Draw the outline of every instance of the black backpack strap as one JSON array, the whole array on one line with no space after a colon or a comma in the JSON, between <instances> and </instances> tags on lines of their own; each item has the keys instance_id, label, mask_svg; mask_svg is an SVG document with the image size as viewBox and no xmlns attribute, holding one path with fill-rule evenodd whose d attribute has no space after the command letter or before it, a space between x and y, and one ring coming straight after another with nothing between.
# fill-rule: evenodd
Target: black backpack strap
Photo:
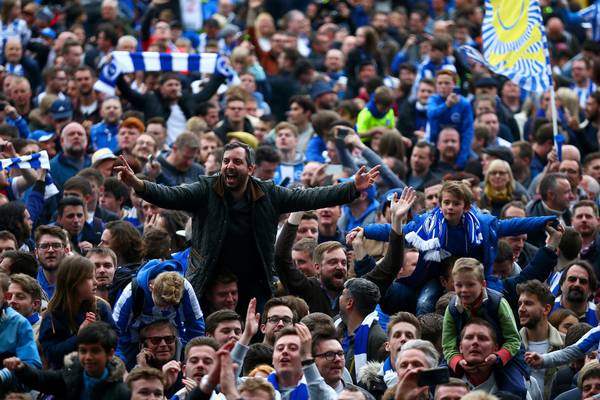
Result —
<instances>
[{"instance_id":1,"label":"black backpack strap","mask_svg":"<svg viewBox=\"0 0 600 400\"><path fill-rule=\"evenodd\" d=\"M144 302L144 292L143 288L139 286L136 278L134 277L131 282L132 310L132 321L136 319L142 313Z\"/></svg>"}]
</instances>

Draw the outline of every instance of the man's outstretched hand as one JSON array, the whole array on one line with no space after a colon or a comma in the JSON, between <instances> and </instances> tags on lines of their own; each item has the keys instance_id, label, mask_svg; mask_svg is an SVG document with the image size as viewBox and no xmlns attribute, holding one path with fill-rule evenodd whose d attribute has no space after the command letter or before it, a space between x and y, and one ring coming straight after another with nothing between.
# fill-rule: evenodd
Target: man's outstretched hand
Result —
<instances>
[{"instance_id":1,"label":"man's outstretched hand","mask_svg":"<svg viewBox=\"0 0 600 400\"><path fill-rule=\"evenodd\" d=\"M124 157L120 155L115 162L113 169L117 174L118 179L120 180L128 186L133 188L136 192L140 192L144 190L145 185L143 181L136 177L134 172L128 164Z\"/></svg>"},{"instance_id":2,"label":"man's outstretched hand","mask_svg":"<svg viewBox=\"0 0 600 400\"><path fill-rule=\"evenodd\" d=\"M358 171L355 176L355 186L358 191L363 191L368 189L375 181L375 180L380 174L379 170L380 166L378 165L370 169L372 170L367 171L365 166L362 166Z\"/></svg>"}]
</instances>

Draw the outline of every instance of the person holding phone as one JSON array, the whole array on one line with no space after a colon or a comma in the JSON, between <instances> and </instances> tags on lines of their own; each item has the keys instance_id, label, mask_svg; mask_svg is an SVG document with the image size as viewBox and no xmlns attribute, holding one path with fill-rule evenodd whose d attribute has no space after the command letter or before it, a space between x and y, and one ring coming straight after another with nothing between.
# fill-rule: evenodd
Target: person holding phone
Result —
<instances>
[{"instance_id":1,"label":"person holding phone","mask_svg":"<svg viewBox=\"0 0 600 400\"><path fill-rule=\"evenodd\" d=\"M436 76L436 93L428 98L427 114L429 129L425 137L426 140L432 143L437 143L439 134L444 127L453 127L460 133L460 150L454 167L458 169L464 169L467 160L469 156L474 133L473 112L470 102L464 97L454 92L458 78L457 74L453 71L446 69L441 69Z\"/></svg>"}]
</instances>

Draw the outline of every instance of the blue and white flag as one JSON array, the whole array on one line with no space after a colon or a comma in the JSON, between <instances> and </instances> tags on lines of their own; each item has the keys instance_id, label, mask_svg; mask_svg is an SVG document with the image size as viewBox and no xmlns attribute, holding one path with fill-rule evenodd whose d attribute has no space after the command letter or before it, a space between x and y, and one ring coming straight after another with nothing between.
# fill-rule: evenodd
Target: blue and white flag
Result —
<instances>
[{"instance_id":1,"label":"blue and white flag","mask_svg":"<svg viewBox=\"0 0 600 400\"><path fill-rule=\"evenodd\" d=\"M106 63L101 68L100 74L97 81L94 86L95 90L111 95L115 94L116 81L120 74L141 71L153 72L164 71L185 72L183 71L217 74L224 76L230 81L236 75L228 64L225 58L218 54L212 53L191 54L187 53L131 52L116 51L111 53L112 59L110 63Z\"/></svg>"},{"instance_id":2,"label":"blue and white flag","mask_svg":"<svg viewBox=\"0 0 600 400\"><path fill-rule=\"evenodd\" d=\"M470 46L460 46L469 58L485 65L495 73L505 76L527 91L542 93L552 87L551 70L547 40L544 29L540 6L538 0L519 0L515 1L497 0L485 0L485 14L482 30L484 57Z\"/></svg>"},{"instance_id":3,"label":"blue and white flag","mask_svg":"<svg viewBox=\"0 0 600 400\"><path fill-rule=\"evenodd\" d=\"M59 193L58 189L54 183L49 173L50 167L49 156L46 150L28 155L15 157L4 159L0 159L0 170L23 169L44 169L48 171L45 180L45 190L44 199L47 199Z\"/></svg>"}]
</instances>

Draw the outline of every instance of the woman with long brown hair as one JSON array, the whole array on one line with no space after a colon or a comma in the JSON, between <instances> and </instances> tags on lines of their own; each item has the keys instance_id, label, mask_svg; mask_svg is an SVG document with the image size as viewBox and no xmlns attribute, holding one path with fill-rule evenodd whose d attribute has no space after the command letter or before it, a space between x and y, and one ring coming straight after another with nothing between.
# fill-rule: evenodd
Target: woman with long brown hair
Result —
<instances>
[{"instance_id":1,"label":"woman with long brown hair","mask_svg":"<svg viewBox=\"0 0 600 400\"><path fill-rule=\"evenodd\" d=\"M76 343L76 337L79 330L93 322L101 320L111 324L118 333L118 330L112 318L110 307L105 301L95 295L96 283L94 276L95 266L90 260L80 256L68 256L59 265L55 292L42 319L39 336L39 341L50 368L59 369L63 367L63 359L65 355L77 350Z\"/></svg>"}]
</instances>

